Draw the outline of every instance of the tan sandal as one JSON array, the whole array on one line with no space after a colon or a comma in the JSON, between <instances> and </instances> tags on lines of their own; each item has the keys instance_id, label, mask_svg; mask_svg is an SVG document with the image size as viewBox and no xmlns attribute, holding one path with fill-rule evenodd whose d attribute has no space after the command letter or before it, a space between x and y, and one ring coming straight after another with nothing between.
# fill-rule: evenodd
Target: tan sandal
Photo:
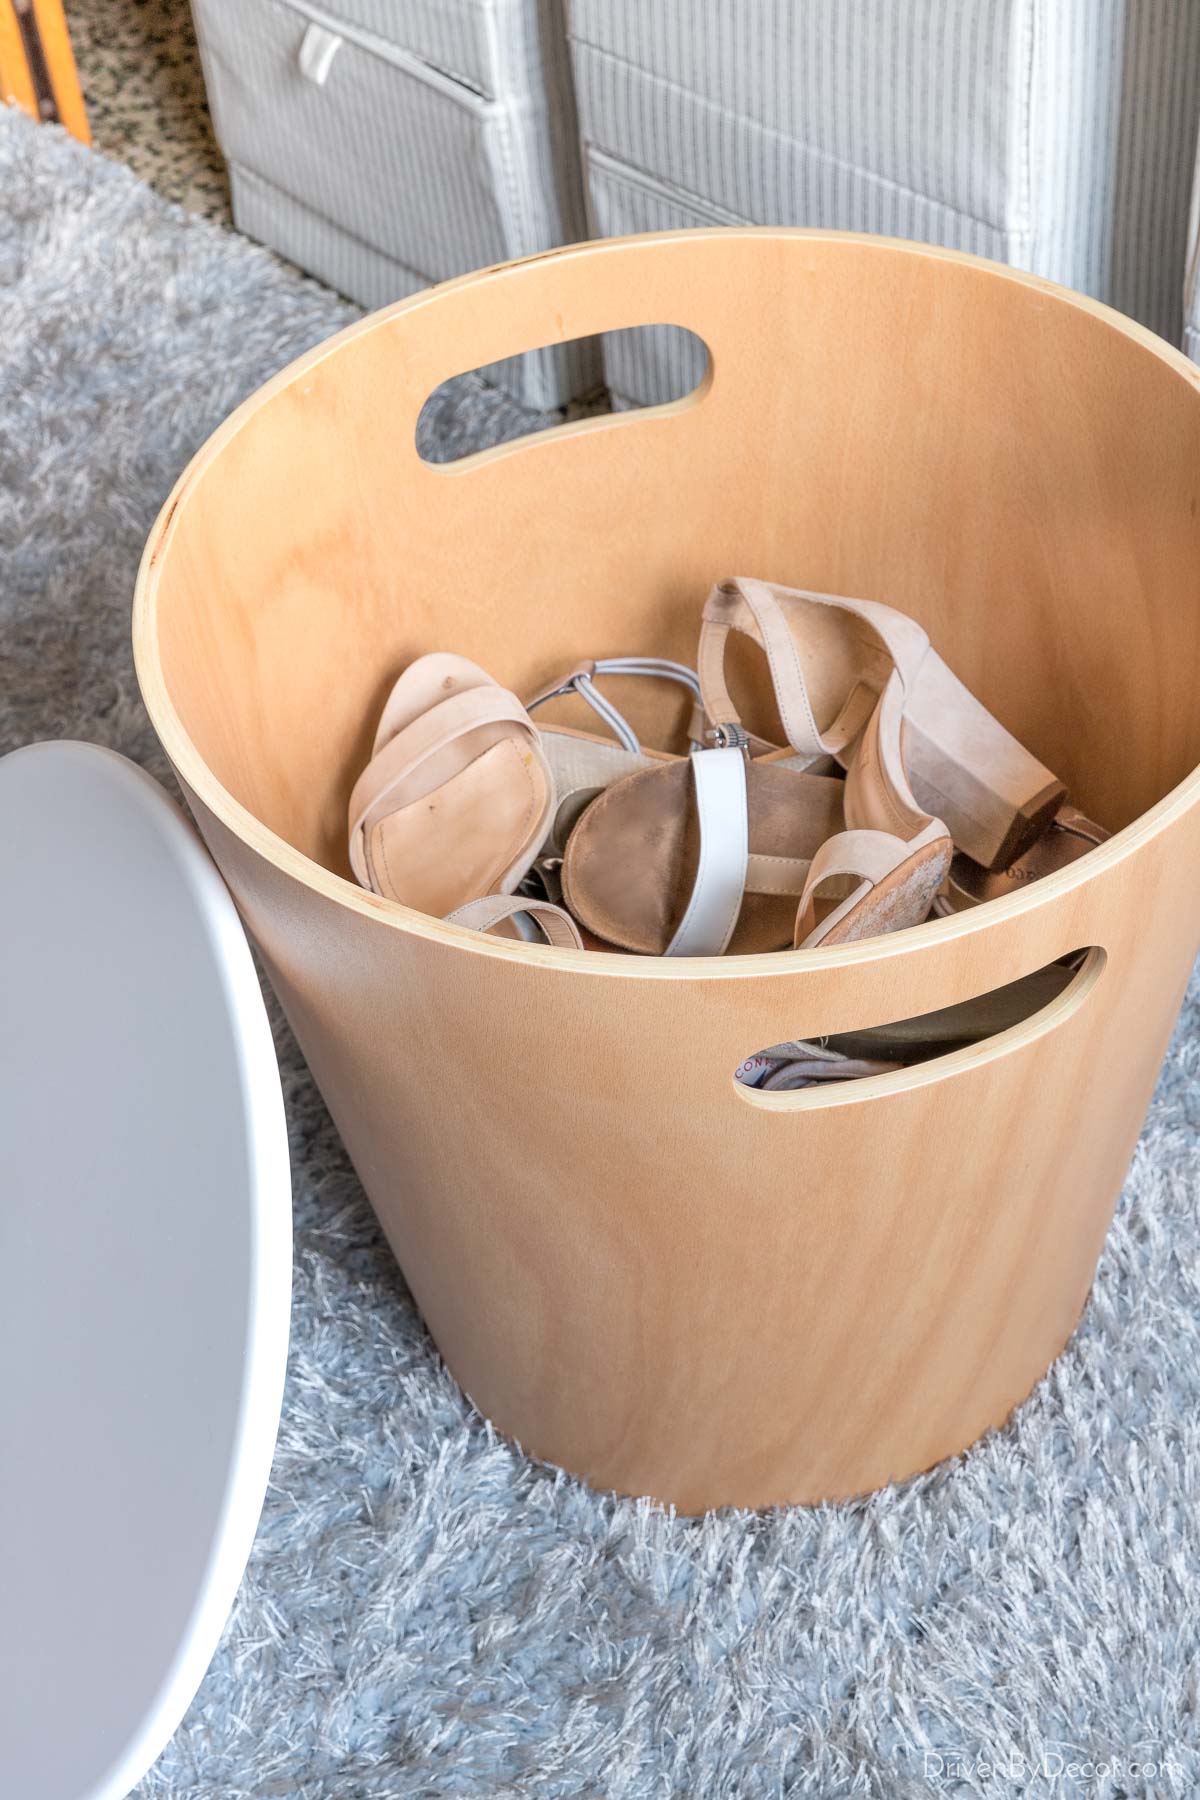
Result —
<instances>
[{"instance_id":1,"label":"tan sandal","mask_svg":"<svg viewBox=\"0 0 1200 1800\"><path fill-rule=\"evenodd\" d=\"M611 787L584 812L569 840L562 870L562 896L575 917L600 938L646 955L714 955L841 943L923 922L944 879L953 848L946 826L920 808L909 786L900 750L903 688L893 668L880 695L857 723L845 782L787 767L775 759L748 759L748 737L721 682L725 713L710 732L717 747L693 752L689 764L643 771ZM808 703L801 676L774 656L770 664L782 713ZM777 607L767 630L784 629Z\"/></svg>"},{"instance_id":2,"label":"tan sandal","mask_svg":"<svg viewBox=\"0 0 1200 1800\"><path fill-rule=\"evenodd\" d=\"M813 860L797 912L793 942L796 948L830 946L885 934L921 923L929 916L944 880L950 857L950 845L941 821L933 820L910 841L876 830L842 832L820 848Z\"/></svg>"},{"instance_id":3,"label":"tan sandal","mask_svg":"<svg viewBox=\"0 0 1200 1800\"><path fill-rule=\"evenodd\" d=\"M954 856L936 910L943 915L967 909L1023 890L1030 884L1069 865L1109 838L1109 832L1071 805L1063 805L1039 837L1007 869L987 871L961 853Z\"/></svg>"},{"instance_id":4,"label":"tan sandal","mask_svg":"<svg viewBox=\"0 0 1200 1800\"><path fill-rule=\"evenodd\" d=\"M847 769L844 807L847 830L822 847L813 863L797 913L795 947L830 946L907 928L927 919L947 874L954 848L944 822L925 813L910 788L901 750L903 689L895 669L856 739Z\"/></svg>"},{"instance_id":5,"label":"tan sandal","mask_svg":"<svg viewBox=\"0 0 1200 1800\"><path fill-rule=\"evenodd\" d=\"M705 605L698 664L705 714L713 727L737 716L726 685L725 662L730 631L750 637L767 655L782 726L791 750L816 768L831 756L848 763L860 735L890 683L900 718L899 741L906 781L923 813L944 819L957 848L989 871L1009 867L1041 833L1065 798L1065 787L987 712L932 649L924 629L905 615L879 603L793 589L744 578L719 583ZM750 754L779 753L779 747L750 734Z\"/></svg>"},{"instance_id":6,"label":"tan sandal","mask_svg":"<svg viewBox=\"0 0 1200 1800\"><path fill-rule=\"evenodd\" d=\"M444 652L421 656L399 677L382 712L370 761L356 783L349 803L349 856L358 882L376 893L441 918L482 896L511 895L538 854L555 811L555 785L534 725L519 700L468 659Z\"/></svg>"},{"instance_id":7,"label":"tan sandal","mask_svg":"<svg viewBox=\"0 0 1200 1800\"><path fill-rule=\"evenodd\" d=\"M594 936L621 949L648 955L715 955L780 949L791 945L797 906L814 856L828 837L842 830L844 784L840 780L747 761L739 747L721 747L635 773L607 788L584 812L568 841L561 872L564 901L574 916Z\"/></svg>"}]
</instances>

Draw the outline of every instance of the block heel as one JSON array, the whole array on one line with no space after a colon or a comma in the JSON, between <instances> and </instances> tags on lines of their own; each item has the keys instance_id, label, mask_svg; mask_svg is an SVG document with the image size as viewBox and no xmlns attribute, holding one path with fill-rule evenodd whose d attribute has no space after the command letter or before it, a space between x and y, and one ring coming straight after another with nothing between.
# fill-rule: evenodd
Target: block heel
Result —
<instances>
[{"instance_id":1,"label":"block heel","mask_svg":"<svg viewBox=\"0 0 1200 1800\"><path fill-rule=\"evenodd\" d=\"M943 818L957 847L987 871L1005 869L1018 859L1047 828L1066 796L1065 786L976 700L931 647L907 685L902 735L904 764L914 796L924 809Z\"/></svg>"},{"instance_id":2,"label":"block heel","mask_svg":"<svg viewBox=\"0 0 1200 1800\"><path fill-rule=\"evenodd\" d=\"M901 718L880 742L899 752L888 779L896 792L907 786L909 810L944 821L958 850L989 872L1008 868L1048 829L1066 797L1065 785L1017 740L967 690L932 647L917 622L880 603L786 588L744 577L718 584L705 605L698 664L704 710L713 723L736 716L723 673L729 633L748 635L766 654L779 715L792 751L813 767L832 756L850 771L861 756L871 712L894 682L900 686L885 710ZM916 821L889 818L887 809L871 823L909 837ZM777 747L750 735L752 754L777 754Z\"/></svg>"}]
</instances>

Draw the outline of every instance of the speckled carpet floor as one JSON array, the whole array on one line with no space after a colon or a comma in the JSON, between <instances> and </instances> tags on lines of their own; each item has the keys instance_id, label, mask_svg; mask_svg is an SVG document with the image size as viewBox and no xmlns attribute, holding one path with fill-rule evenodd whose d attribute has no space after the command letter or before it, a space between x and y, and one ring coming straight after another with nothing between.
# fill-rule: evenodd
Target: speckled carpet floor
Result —
<instances>
[{"instance_id":1,"label":"speckled carpet floor","mask_svg":"<svg viewBox=\"0 0 1200 1800\"><path fill-rule=\"evenodd\" d=\"M68 22L95 149L128 165L165 198L227 225L231 219L228 183L208 112L202 69L188 0L66 0Z\"/></svg>"},{"instance_id":2,"label":"speckled carpet floor","mask_svg":"<svg viewBox=\"0 0 1200 1800\"><path fill-rule=\"evenodd\" d=\"M925 1477L852 1505L680 1522L654 1507L595 1495L494 1437L441 1367L287 1030L277 1025L295 1180L295 1278L289 1374L273 1476L254 1551L221 1647L186 1719L138 1794L145 1800L432 1800L441 1796L605 1796L612 1800L955 1795L1190 1796L1200 1790L1200 992L1192 988L1082 1323L1063 1356L1003 1431ZM50 735L94 738L170 779L138 699L129 656L129 606L146 532L179 469L225 413L276 368L348 320L349 308L251 245L161 201L125 170L11 114L0 126L0 752ZM440 442L486 442L520 421L478 382L449 397L427 425Z\"/></svg>"}]
</instances>

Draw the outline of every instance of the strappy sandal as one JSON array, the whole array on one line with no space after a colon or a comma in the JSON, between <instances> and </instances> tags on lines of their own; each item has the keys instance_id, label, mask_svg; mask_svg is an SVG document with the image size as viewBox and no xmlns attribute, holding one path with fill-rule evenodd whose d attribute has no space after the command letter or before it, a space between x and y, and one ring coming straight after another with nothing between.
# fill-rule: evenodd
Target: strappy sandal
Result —
<instances>
[{"instance_id":1,"label":"strappy sandal","mask_svg":"<svg viewBox=\"0 0 1200 1800\"><path fill-rule=\"evenodd\" d=\"M582 661L565 676L547 685L524 703L529 713L552 700L574 694L583 699L608 727L612 737L627 753L640 754L643 748L628 720L596 685L597 676L632 676L671 681L685 688L697 703L702 698L698 673L684 665L665 659L624 657ZM607 744L609 740L596 738L591 741Z\"/></svg>"},{"instance_id":2,"label":"strappy sandal","mask_svg":"<svg viewBox=\"0 0 1200 1800\"><path fill-rule=\"evenodd\" d=\"M1065 787L974 698L931 647L926 633L915 621L880 603L792 589L743 577L721 583L712 592L704 609L698 664L704 710L713 727L737 716L726 684L725 663L730 632L743 633L766 653L787 746L815 768L831 757L848 764L859 737L889 684L900 716L899 740L905 777L920 810L944 820L957 848L986 870L1005 870L1039 837L1065 798ZM780 754L782 748L750 733L750 755Z\"/></svg>"},{"instance_id":3,"label":"strappy sandal","mask_svg":"<svg viewBox=\"0 0 1200 1800\"><path fill-rule=\"evenodd\" d=\"M912 839L873 829L844 830L849 782L748 760L739 747L695 751L687 761L640 772L613 785L587 808L568 841L561 871L563 899L573 915L595 938L640 954L680 956L715 955L842 943L919 923L926 918L949 865L952 846L941 822L923 817Z\"/></svg>"},{"instance_id":4,"label":"strappy sandal","mask_svg":"<svg viewBox=\"0 0 1200 1800\"><path fill-rule=\"evenodd\" d=\"M941 820L932 820L910 841L876 830L842 832L820 848L813 859L795 920L794 948L830 946L894 932L922 922L929 916L945 877L952 849Z\"/></svg>"},{"instance_id":5,"label":"strappy sandal","mask_svg":"<svg viewBox=\"0 0 1200 1800\"><path fill-rule=\"evenodd\" d=\"M563 898L572 915L595 937L617 948L648 955L688 956L774 950L791 944L797 905L819 846L844 827L842 780L748 761L739 745L729 744L636 772L606 788L584 811L568 840L561 870Z\"/></svg>"},{"instance_id":6,"label":"strappy sandal","mask_svg":"<svg viewBox=\"0 0 1200 1800\"><path fill-rule=\"evenodd\" d=\"M930 816L919 804L909 784L901 748L903 689L899 672L893 668L849 755L845 786L846 831L823 846L814 859L797 912L795 947L831 946L911 927L927 918L948 871L954 847L943 820ZM782 704L806 696L803 689L786 692L786 675Z\"/></svg>"},{"instance_id":7,"label":"strappy sandal","mask_svg":"<svg viewBox=\"0 0 1200 1800\"><path fill-rule=\"evenodd\" d=\"M537 856L555 812L555 785L535 728L518 699L465 657L435 652L417 659L398 679L384 707L375 736L372 757L355 784L349 804L349 857L358 882L376 893L441 918L482 897L511 894Z\"/></svg>"},{"instance_id":8,"label":"strappy sandal","mask_svg":"<svg viewBox=\"0 0 1200 1800\"><path fill-rule=\"evenodd\" d=\"M550 701L575 695L585 701L612 735L602 736L569 727L541 725L542 748L554 776L558 796L556 813L546 848L549 855L560 857L571 830L586 805L614 781L660 763L680 760L674 753L644 747L627 719L597 685L598 676L631 676L670 681L685 688L697 705L701 697L697 674L686 666L664 659L629 657L585 661L526 700L526 708L530 715Z\"/></svg>"},{"instance_id":9,"label":"strappy sandal","mask_svg":"<svg viewBox=\"0 0 1200 1800\"><path fill-rule=\"evenodd\" d=\"M894 667L884 678L883 691L856 722L846 781L749 757L749 738L720 679L724 713L709 732L717 747L692 752L688 766L644 771L612 786L584 812L568 842L562 870L562 896L573 915L600 938L642 954L709 955L838 944L923 922L946 875L953 847L945 825L922 810L910 788L899 746L904 690ZM770 663L781 713L812 712L801 670L775 654ZM761 606L769 639L787 628L770 595ZM828 748L796 730L792 749L824 757ZM714 642L710 631L706 645L711 686Z\"/></svg>"},{"instance_id":10,"label":"strappy sandal","mask_svg":"<svg viewBox=\"0 0 1200 1800\"><path fill-rule=\"evenodd\" d=\"M944 916L1023 890L1031 883L1070 865L1109 837L1111 833L1071 805L1062 806L1041 835L1009 867L998 871L987 871L961 853L955 855L935 910Z\"/></svg>"}]
</instances>

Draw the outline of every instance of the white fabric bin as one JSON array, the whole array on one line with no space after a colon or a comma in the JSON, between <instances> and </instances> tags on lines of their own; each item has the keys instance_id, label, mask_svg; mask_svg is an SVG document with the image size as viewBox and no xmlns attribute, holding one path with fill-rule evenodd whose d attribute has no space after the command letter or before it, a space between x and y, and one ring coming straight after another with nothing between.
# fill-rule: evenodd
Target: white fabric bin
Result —
<instances>
[{"instance_id":1,"label":"white fabric bin","mask_svg":"<svg viewBox=\"0 0 1200 1800\"><path fill-rule=\"evenodd\" d=\"M229 165L236 225L359 302L373 308L474 268L539 252L584 234L585 214L561 7L542 0L327 0L193 0L214 126ZM490 372L533 409L558 407L594 383L600 373L594 347L552 347Z\"/></svg>"},{"instance_id":2,"label":"white fabric bin","mask_svg":"<svg viewBox=\"0 0 1200 1800\"><path fill-rule=\"evenodd\" d=\"M1200 7L1189 0L807 0L803 7L778 0L673 0L650 8L634 0L568 0L569 32L593 228L607 234L717 221L845 228L940 243L1002 260L1104 299L1178 344L1183 327L1180 297L1193 152L1200 109ZM661 353L614 348L609 382L626 401L653 402L679 392L696 365L659 340Z\"/></svg>"}]
</instances>

